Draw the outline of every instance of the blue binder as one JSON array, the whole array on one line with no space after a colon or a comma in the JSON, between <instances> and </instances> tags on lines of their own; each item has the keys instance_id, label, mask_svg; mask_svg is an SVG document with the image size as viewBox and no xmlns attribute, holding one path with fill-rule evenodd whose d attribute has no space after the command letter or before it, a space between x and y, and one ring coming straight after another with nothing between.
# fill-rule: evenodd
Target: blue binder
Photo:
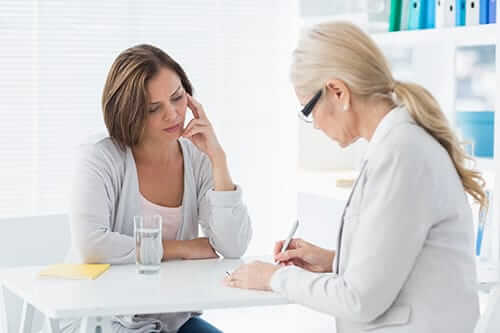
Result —
<instances>
[{"instance_id":1,"label":"blue binder","mask_svg":"<svg viewBox=\"0 0 500 333\"><path fill-rule=\"evenodd\" d=\"M488 24L488 20L489 4L489 0L480 0L480 24Z\"/></svg>"},{"instance_id":2,"label":"blue binder","mask_svg":"<svg viewBox=\"0 0 500 333\"><path fill-rule=\"evenodd\" d=\"M456 26L465 26L466 20L466 0L456 0Z\"/></svg>"},{"instance_id":3,"label":"blue binder","mask_svg":"<svg viewBox=\"0 0 500 333\"><path fill-rule=\"evenodd\" d=\"M427 14L425 18L425 25L424 29L430 29L435 28L436 24L436 2L433 0L425 0L426 2Z\"/></svg>"},{"instance_id":4,"label":"blue binder","mask_svg":"<svg viewBox=\"0 0 500 333\"><path fill-rule=\"evenodd\" d=\"M495 0L490 0L489 2L488 19L488 23L496 23L496 18L497 10L496 5L497 7L497 1Z\"/></svg>"},{"instance_id":5,"label":"blue binder","mask_svg":"<svg viewBox=\"0 0 500 333\"><path fill-rule=\"evenodd\" d=\"M408 26L408 30L415 30L419 29L421 16L421 1L419 0L411 0L410 3L409 7Z\"/></svg>"},{"instance_id":6,"label":"blue binder","mask_svg":"<svg viewBox=\"0 0 500 333\"><path fill-rule=\"evenodd\" d=\"M409 6L408 26L408 30L412 30L423 29L431 28L435 26L435 12L434 1L428 0L411 0ZM432 14L430 11L431 9L428 7L432 7Z\"/></svg>"}]
</instances>

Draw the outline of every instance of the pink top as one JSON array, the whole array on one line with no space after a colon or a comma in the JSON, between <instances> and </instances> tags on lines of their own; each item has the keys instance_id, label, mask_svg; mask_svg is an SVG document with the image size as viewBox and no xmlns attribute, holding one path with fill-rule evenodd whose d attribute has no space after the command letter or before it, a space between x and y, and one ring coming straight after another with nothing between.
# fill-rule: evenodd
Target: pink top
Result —
<instances>
[{"instance_id":1,"label":"pink top","mask_svg":"<svg viewBox=\"0 0 500 333\"><path fill-rule=\"evenodd\" d=\"M141 194L143 215L150 215L148 216L156 215L160 215L162 218L162 239L167 240L175 240L176 238L177 232L182 222L183 217L182 212L182 205L178 207L171 207L161 206L153 203L149 201Z\"/></svg>"}]
</instances>

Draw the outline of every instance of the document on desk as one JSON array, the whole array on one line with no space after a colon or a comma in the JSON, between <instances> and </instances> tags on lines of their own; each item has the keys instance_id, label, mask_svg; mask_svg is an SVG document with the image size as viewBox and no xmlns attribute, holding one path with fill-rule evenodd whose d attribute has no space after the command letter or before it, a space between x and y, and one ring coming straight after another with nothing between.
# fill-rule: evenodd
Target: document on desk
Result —
<instances>
[{"instance_id":1,"label":"document on desk","mask_svg":"<svg viewBox=\"0 0 500 333\"><path fill-rule=\"evenodd\" d=\"M54 265L51 265L39 272L39 278L50 278L73 279L77 279L75 280L84 279L95 279L107 270L111 266L108 264L58 264Z\"/></svg>"}]
</instances>

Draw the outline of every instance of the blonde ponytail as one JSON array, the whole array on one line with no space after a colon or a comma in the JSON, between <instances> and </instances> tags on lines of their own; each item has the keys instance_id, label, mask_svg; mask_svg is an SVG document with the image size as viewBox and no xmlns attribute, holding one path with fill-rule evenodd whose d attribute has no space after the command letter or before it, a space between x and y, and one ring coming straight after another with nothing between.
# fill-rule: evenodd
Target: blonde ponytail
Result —
<instances>
[{"instance_id":1,"label":"blonde ponytail","mask_svg":"<svg viewBox=\"0 0 500 333\"><path fill-rule=\"evenodd\" d=\"M484 188L485 183L480 172L465 167L466 160L471 159L465 152L459 141L449 125L446 117L441 110L439 105L433 96L424 88L416 84L395 81L394 86L394 91L398 99L405 105L415 122L423 128L439 142L447 151L457 171L466 192L474 198L482 206L487 206L487 200Z\"/></svg>"},{"instance_id":2,"label":"blonde ponytail","mask_svg":"<svg viewBox=\"0 0 500 333\"><path fill-rule=\"evenodd\" d=\"M479 172L465 167L465 163L469 158L451 129L445 116L433 96L424 88L415 84L398 82L394 80L387 61L381 51L370 37L354 25L346 22L334 22L318 24L304 34L300 40L298 46L294 52L291 70L291 78L294 85L303 95L312 95L318 90L323 87L327 80L334 78L344 81L354 95L365 99L376 98L386 100L393 106L404 104L415 121L439 142L447 151L457 171L466 192L483 206L487 206L487 199L484 190L484 180Z\"/></svg>"}]
</instances>

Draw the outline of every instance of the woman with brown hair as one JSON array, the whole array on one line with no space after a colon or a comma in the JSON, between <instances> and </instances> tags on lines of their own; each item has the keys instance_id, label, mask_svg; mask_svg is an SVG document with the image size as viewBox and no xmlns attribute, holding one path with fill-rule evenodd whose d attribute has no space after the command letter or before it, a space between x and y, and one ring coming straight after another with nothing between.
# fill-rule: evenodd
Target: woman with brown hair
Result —
<instances>
[{"instance_id":1,"label":"woman with brown hair","mask_svg":"<svg viewBox=\"0 0 500 333\"><path fill-rule=\"evenodd\" d=\"M139 45L123 51L114 62L108 75L102 98L103 115L110 136L84 146L77 167L70 218L72 239L69 261L91 263L130 264L135 262L135 242L133 238L133 216L160 214L163 218L163 260L215 258L219 254L224 257L235 258L242 256L250 241L252 230L247 210L242 201L242 189L234 184L230 176L225 153L203 108L192 96L193 87L181 66L160 49L149 45ZM197 312L133 316L128 319L154 326L154 330L165 332L220 332L215 328L197 317ZM129 331L124 320L115 320L113 326L115 331ZM195 117L185 126L185 115L188 107ZM200 225L206 237L197 236Z\"/></svg>"}]
</instances>

